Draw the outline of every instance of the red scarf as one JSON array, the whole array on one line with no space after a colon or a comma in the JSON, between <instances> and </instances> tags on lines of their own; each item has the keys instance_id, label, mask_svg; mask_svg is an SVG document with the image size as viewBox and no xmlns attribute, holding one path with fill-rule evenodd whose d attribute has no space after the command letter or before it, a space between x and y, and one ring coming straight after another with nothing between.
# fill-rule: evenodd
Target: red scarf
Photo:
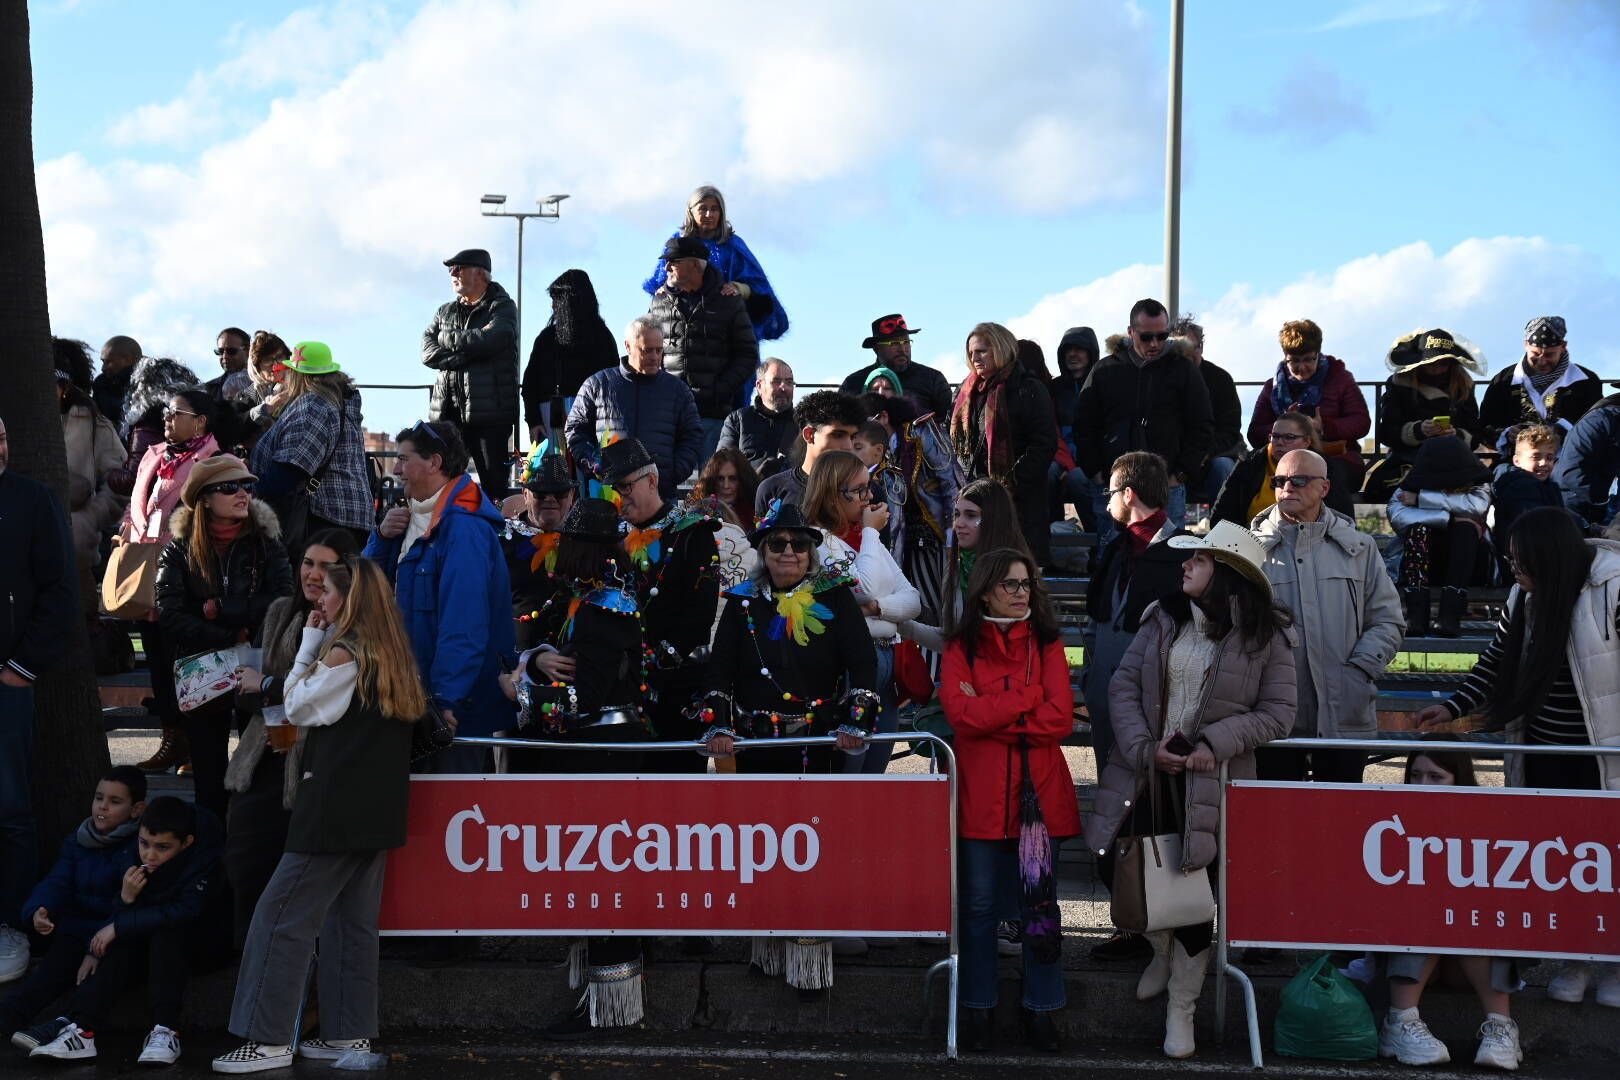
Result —
<instances>
[{"instance_id":1,"label":"red scarf","mask_svg":"<svg viewBox=\"0 0 1620 1080\"><path fill-rule=\"evenodd\" d=\"M838 537L851 547L854 551L859 552L864 531L863 525L858 522L846 527L837 533Z\"/></svg>"},{"instance_id":2,"label":"red scarf","mask_svg":"<svg viewBox=\"0 0 1620 1080\"><path fill-rule=\"evenodd\" d=\"M970 372L960 388L951 418L951 437L959 458L966 462L973 461L975 457L973 413L975 402L984 399L978 425L983 432L984 462L988 475L1004 482L1010 481L1014 463L1010 418L1008 414L1007 385L1013 372L1015 360L999 371L986 375Z\"/></svg>"},{"instance_id":3,"label":"red scarf","mask_svg":"<svg viewBox=\"0 0 1620 1080\"><path fill-rule=\"evenodd\" d=\"M1126 525L1125 531L1132 559L1140 557L1167 522L1167 513L1162 508L1143 520Z\"/></svg>"},{"instance_id":4,"label":"red scarf","mask_svg":"<svg viewBox=\"0 0 1620 1080\"><path fill-rule=\"evenodd\" d=\"M157 466L157 475L164 479L172 479L179 467L193 456L201 443L201 437L182 443L166 443Z\"/></svg>"},{"instance_id":5,"label":"red scarf","mask_svg":"<svg viewBox=\"0 0 1620 1080\"><path fill-rule=\"evenodd\" d=\"M226 521L210 517L207 527L210 542L216 554L223 556L228 550L233 542L241 536L246 526L246 520Z\"/></svg>"}]
</instances>

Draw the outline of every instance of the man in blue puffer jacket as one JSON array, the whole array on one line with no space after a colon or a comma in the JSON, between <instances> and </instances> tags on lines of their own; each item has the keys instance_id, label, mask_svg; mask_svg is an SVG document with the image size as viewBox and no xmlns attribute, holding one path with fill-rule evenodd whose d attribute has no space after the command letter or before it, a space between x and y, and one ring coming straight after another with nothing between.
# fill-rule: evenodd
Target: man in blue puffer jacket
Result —
<instances>
[{"instance_id":1,"label":"man in blue puffer jacket","mask_svg":"<svg viewBox=\"0 0 1620 1080\"><path fill-rule=\"evenodd\" d=\"M470 457L454 424L421 422L397 435L399 455L394 471L403 483L406 505L390 509L371 536L363 554L377 563L394 584L396 596L425 687L460 736L487 737L508 726L514 711L499 685L502 664L516 661L509 577L499 538L506 525L499 511L465 471ZM436 773L492 772L488 748L455 746L432 755L417 771Z\"/></svg>"},{"instance_id":2,"label":"man in blue puffer jacket","mask_svg":"<svg viewBox=\"0 0 1620 1080\"><path fill-rule=\"evenodd\" d=\"M1565 507L1575 513L1592 532L1599 530L1613 518L1611 492L1620 473L1620 393L1601 400L1577 421L1564 440L1552 477L1561 490Z\"/></svg>"},{"instance_id":3,"label":"man in blue puffer jacket","mask_svg":"<svg viewBox=\"0 0 1620 1080\"><path fill-rule=\"evenodd\" d=\"M566 434L569 451L591 479L601 480L601 447L623 439L638 439L659 467L660 491L666 500L674 498L678 484L702 464L704 429L692 391L683 380L664 370L664 335L658 324L645 316L632 321L626 331L627 356L615 367L596 372L582 386L567 419Z\"/></svg>"}]
</instances>

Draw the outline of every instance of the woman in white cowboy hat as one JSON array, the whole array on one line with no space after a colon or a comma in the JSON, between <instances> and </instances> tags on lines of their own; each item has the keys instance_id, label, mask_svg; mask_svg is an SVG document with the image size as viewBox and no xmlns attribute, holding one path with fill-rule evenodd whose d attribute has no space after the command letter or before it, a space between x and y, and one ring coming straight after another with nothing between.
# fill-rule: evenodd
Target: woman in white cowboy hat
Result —
<instances>
[{"instance_id":1,"label":"woman in white cowboy hat","mask_svg":"<svg viewBox=\"0 0 1620 1080\"><path fill-rule=\"evenodd\" d=\"M1385 360L1392 374L1381 391L1376 439L1386 450L1386 456L1368 472L1364 488L1368 502L1387 502L1416 457L1418 447L1426 440L1437 437L1460 438L1470 449L1480 442L1479 410L1474 395L1475 378L1485 375L1484 356L1476 346L1442 328L1418 330L1395 341Z\"/></svg>"},{"instance_id":2,"label":"woman in white cowboy hat","mask_svg":"<svg viewBox=\"0 0 1620 1080\"><path fill-rule=\"evenodd\" d=\"M1111 712L1117 744L1100 777L1094 812L1086 819L1086 840L1099 855L1099 872L1111 883L1115 836L1179 832L1182 836L1182 871L1215 870L1219 824L1219 764L1227 761L1233 778L1255 777L1254 748L1289 733L1297 704L1289 612L1275 603L1264 569L1264 549L1251 533L1233 522L1221 522L1205 537L1179 536L1167 543L1195 553L1184 564L1182 592L1146 608L1136 637L1110 683ZM1193 1016L1209 962L1212 921L1149 934L1155 956L1138 983L1137 997L1144 1001L1168 991L1165 1055L1182 1059L1194 1053ZM1150 782L1158 786L1155 799L1142 797ZM1155 826L1151 807L1157 802L1160 812Z\"/></svg>"}]
</instances>

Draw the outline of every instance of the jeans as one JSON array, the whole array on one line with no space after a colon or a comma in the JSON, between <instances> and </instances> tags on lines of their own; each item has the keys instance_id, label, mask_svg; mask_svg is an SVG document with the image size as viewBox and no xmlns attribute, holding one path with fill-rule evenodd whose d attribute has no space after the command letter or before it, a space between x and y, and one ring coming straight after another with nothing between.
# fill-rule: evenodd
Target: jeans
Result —
<instances>
[{"instance_id":1,"label":"jeans","mask_svg":"<svg viewBox=\"0 0 1620 1080\"><path fill-rule=\"evenodd\" d=\"M1204 479L1201 484L1200 496L1202 501L1212 505L1226 481L1236 467L1237 459L1230 457L1213 457L1209 461Z\"/></svg>"},{"instance_id":2,"label":"jeans","mask_svg":"<svg viewBox=\"0 0 1620 1080\"><path fill-rule=\"evenodd\" d=\"M1119 527L1109 514L1107 509L1108 497L1106 488L1093 486L1092 505L1097 524L1097 550L1105 546L1118 533ZM1168 500L1165 509L1169 523L1179 528L1184 525L1187 497L1185 485L1176 484L1169 487Z\"/></svg>"},{"instance_id":3,"label":"jeans","mask_svg":"<svg viewBox=\"0 0 1620 1080\"><path fill-rule=\"evenodd\" d=\"M1069 470L1060 478L1060 498L1062 502L1072 504L1084 530L1094 532L1098 529L1098 520L1095 505L1097 486L1081 467ZM1106 508L1103 516L1106 517Z\"/></svg>"},{"instance_id":4,"label":"jeans","mask_svg":"<svg viewBox=\"0 0 1620 1080\"><path fill-rule=\"evenodd\" d=\"M0 1034L7 1035L32 1025L42 1011L75 986L77 971L87 951L88 939L70 935L59 928L47 939L48 947L43 956L20 981L8 987L4 998L0 1000Z\"/></svg>"},{"instance_id":5,"label":"jeans","mask_svg":"<svg viewBox=\"0 0 1620 1080\"><path fill-rule=\"evenodd\" d=\"M998 922L1020 918L1022 907L1022 891L1016 841L979 840L963 838L959 840L960 929L960 978L959 1001L962 1008L994 1009L997 1004L999 988L996 931ZM1041 963L1034 959L1028 942L1023 951L1022 1006L1035 1012L1053 1012L1067 1004L1061 962ZM1054 874L1060 841L1053 839L1051 846Z\"/></svg>"},{"instance_id":6,"label":"jeans","mask_svg":"<svg viewBox=\"0 0 1620 1080\"><path fill-rule=\"evenodd\" d=\"M895 697L894 674L894 650L890 644L876 644L875 648L877 661L877 688L882 704L873 733L890 733L898 731L898 705ZM873 743L864 752L846 756L842 771L847 774L883 774L886 770L895 747L892 743Z\"/></svg>"},{"instance_id":7,"label":"jeans","mask_svg":"<svg viewBox=\"0 0 1620 1080\"><path fill-rule=\"evenodd\" d=\"M109 946L96 971L79 984L69 1002L65 1015L88 1032L101 1027L124 992L144 979L147 985L154 1024L180 1030L183 998L189 976L188 935L192 928L189 924L156 931L149 935L116 940Z\"/></svg>"},{"instance_id":8,"label":"jeans","mask_svg":"<svg viewBox=\"0 0 1620 1080\"><path fill-rule=\"evenodd\" d=\"M19 919L22 908L39 876L36 826L31 799L31 772L35 734L34 691L32 687L12 687L0 683L0 925Z\"/></svg>"},{"instance_id":9,"label":"jeans","mask_svg":"<svg viewBox=\"0 0 1620 1080\"><path fill-rule=\"evenodd\" d=\"M724 418L705 418L701 419L703 430L703 440L698 462L698 467L700 471L716 451L724 423ZM679 483L686 481L687 477L677 477L674 482Z\"/></svg>"}]
</instances>

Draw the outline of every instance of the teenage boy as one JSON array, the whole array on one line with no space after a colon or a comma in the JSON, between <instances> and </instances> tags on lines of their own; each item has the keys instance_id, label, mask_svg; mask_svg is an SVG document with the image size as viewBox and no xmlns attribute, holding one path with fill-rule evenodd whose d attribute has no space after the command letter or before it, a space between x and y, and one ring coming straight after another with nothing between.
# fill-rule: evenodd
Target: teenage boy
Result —
<instances>
[{"instance_id":1,"label":"teenage boy","mask_svg":"<svg viewBox=\"0 0 1620 1080\"><path fill-rule=\"evenodd\" d=\"M1498 553L1504 560L1507 555L1508 538L1513 524L1525 511L1544 506L1564 506L1562 490L1551 478L1558 457L1562 439L1560 430L1550 424L1527 424L1504 433L1504 443L1512 446L1512 461L1498 464L1493 477L1492 497L1495 513L1493 534Z\"/></svg>"},{"instance_id":2,"label":"teenage boy","mask_svg":"<svg viewBox=\"0 0 1620 1080\"><path fill-rule=\"evenodd\" d=\"M55 865L29 896L22 911L22 925L29 925L47 941L47 951L31 973L0 1002L0 1032L9 1033L12 1043L20 1049L33 1050L40 1040L25 1028L41 1010L75 985L77 973L94 934L111 919L118 905L122 877L134 859L138 821L145 808L146 776L140 769L128 765L111 768L97 784L89 815L63 843Z\"/></svg>"},{"instance_id":3,"label":"teenage boy","mask_svg":"<svg viewBox=\"0 0 1620 1080\"><path fill-rule=\"evenodd\" d=\"M859 398L833 391L818 391L803 398L794 408L794 423L798 427L802 444L802 459L794 467L781 470L761 483L756 491L755 506L756 519L765 516L773 500L780 499L789 504L797 504L803 497L810 470L821 453L830 450L851 450L853 435L865 420Z\"/></svg>"},{"instance_id":4,"label":"teenage boy","mask_svg":"<svg viewBox=\"0 0 1620 1080\"><path fill-rule=\"evenodd\" d=\"M28 1056L61 1060L86 1060L96 1058L95 1033L123 991L144 975L150 986L154 1025L137 1060L142 1064L165 1065L176 1062L181 1052L177 1032L189 965L188 940L206 905L219 860L223 831L213 814L169 795L151 800L141 818L135 859L122 875L115 914L93 936L79 970L80 981L63 1015L28 1032L39 1042Z\"/></svg>"}]
</instances>

